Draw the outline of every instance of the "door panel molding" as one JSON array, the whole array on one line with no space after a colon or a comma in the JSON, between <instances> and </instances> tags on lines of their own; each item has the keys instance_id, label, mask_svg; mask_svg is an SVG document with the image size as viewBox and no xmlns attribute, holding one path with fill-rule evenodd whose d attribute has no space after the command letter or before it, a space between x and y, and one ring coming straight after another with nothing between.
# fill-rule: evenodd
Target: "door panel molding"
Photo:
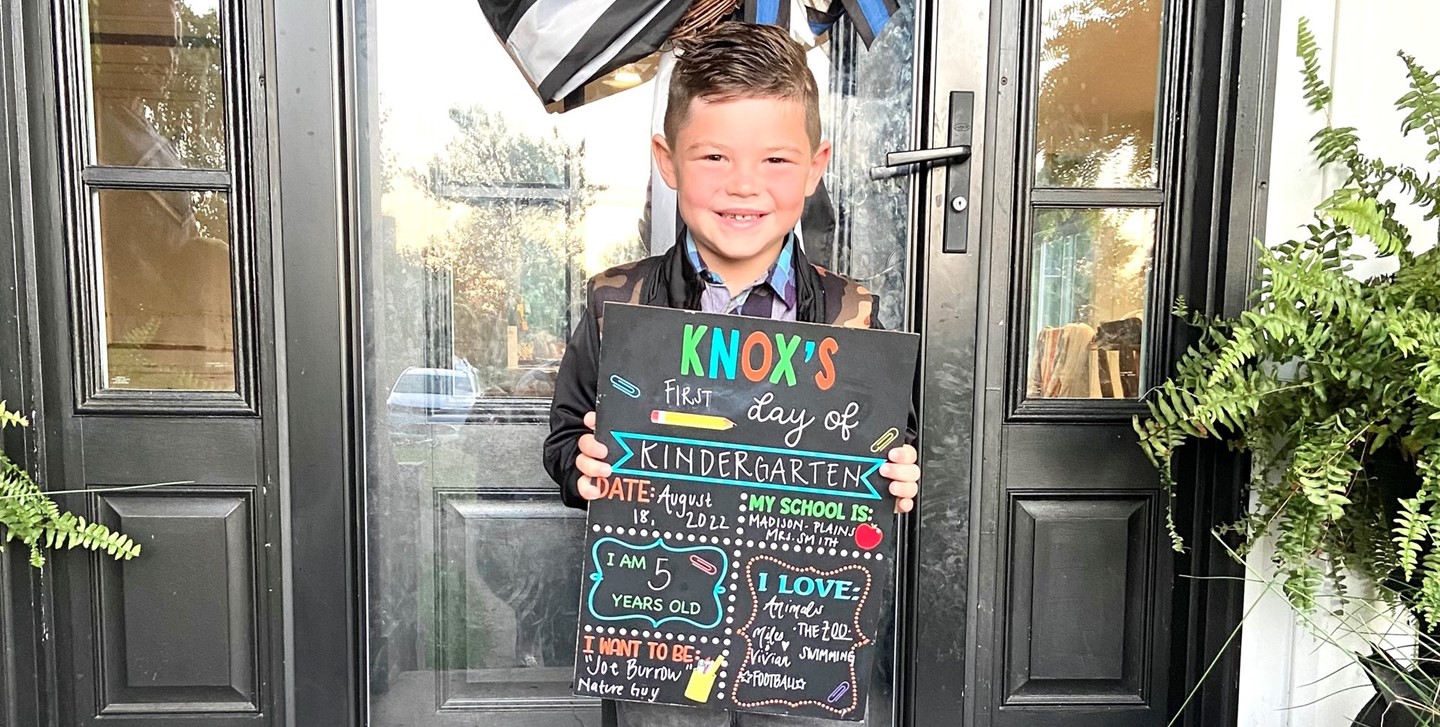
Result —
<instances>
[{"instance_id":1,"label":"door panel molding","mask_svg":"<svg viewBox=\"0 0 1440 727\"><path fill-rule=\"evenodd\" d=\"M102 688L99 698L102 715L185 713L257 713L263 645L258 642L257 624L271 620L256 610L258 590L254 529L253 489L218 488L207 490L168 490L163 494L110 494L97 496L98 521L121 530L145 545L144 557L125 563L101 562L98 571L100 646L96 653Z\"/></svg>"},{"instance_id":2,"label":"door panel molding","mask_svg":"<svg viewBox=\"0 0 1440 727\"><path fill-rule=\"evenodd\" d=\"M1080 703L1134 706L1146 703L1145 667L1151 639L1148 624L1154 597L1149 582L1154 560L1151 531L1155 528L1155 496L1099 492L1060 497L1049 491L1029 493L1015 489L1010 490L1011 543L1007 599L1009 616L1005 705L1067 705Z\"/></svg>"},{"instance_id":3,"label":"door panel molding","mask_svg":"<svg viewBox=\"0 0 1440 727\"><path fill-rule=\"evenodd\" d=\"M438 658L449 663L444 650L456 645L474 648L468 641L470 621L513 608L518 621L528 621L532 625L515 624L514 638L551 633L556 637L552 645L533 644L516 652L544 654L554 649L558 658L573 650L575 625L564 627L570 604L580 602L581 568L568 556L583 549L585 513L559 504L548 490L500 495L448 489L433 494L439 539L434 555L436 573L447 566L460 568L460 579L441 579L436 585ZM559 673L543 664L505 669L453 669L439 679L439 709L479 715L492 710L569 712L598 710L600 700L574 696L569 691L574 668L567 662ZM542 544L524 536L538 527L551 533ZM472 573L481 573L478 585L464 576ZM540 562L555 562L555 568L534 568ZM479 629L494 629L498 625L481 621Z\"/></svg>"}]
</instances>

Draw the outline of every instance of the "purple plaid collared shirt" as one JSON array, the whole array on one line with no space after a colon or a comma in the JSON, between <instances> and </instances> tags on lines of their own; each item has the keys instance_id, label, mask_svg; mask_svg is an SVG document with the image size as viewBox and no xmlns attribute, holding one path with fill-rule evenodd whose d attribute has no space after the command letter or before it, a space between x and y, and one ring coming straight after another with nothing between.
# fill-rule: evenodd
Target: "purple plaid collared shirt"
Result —
<instances>
[{"instance_id":1,"label":"purple plaid collared shirt","mask_svg":"<svg viewBox=\"0 0 1440 727\"><path fill-rule=\"evenodd\" d=\"M752 282L733 297L727 285L705 266L692 237L687 232L685 243L690 262L706 285L701 300L701 311L709 313L740 314L794 322L797 317L797 297L794 279L794 255L795 235L788 235L778 257L765 276Z\"/></svg>"}]
</instances>

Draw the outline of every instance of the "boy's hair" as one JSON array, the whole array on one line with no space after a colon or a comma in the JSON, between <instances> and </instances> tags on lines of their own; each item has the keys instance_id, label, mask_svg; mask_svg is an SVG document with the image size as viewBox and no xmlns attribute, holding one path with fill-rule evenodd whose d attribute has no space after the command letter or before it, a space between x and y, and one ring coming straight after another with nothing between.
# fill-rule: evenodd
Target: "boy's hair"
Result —
<instances>
[{"instance_id":1,"label":"boy's hair","mask_svg":"<svg viewBox=\"0 0 1440 727\"><path fill-rule=\"evenodd\" d=\"M695 40L681 44L678 50L670 81L664 124L665 137L673 143L680 128L686 122L692 100L725 101L740 98L773 98L793 100L801 104L806 114L806 129L813 148L819 144L821 136L817 83L807 65L803 47L791 39L786 31L776 26L731 21L722 23Z\"/></svg>"}]
</instances>

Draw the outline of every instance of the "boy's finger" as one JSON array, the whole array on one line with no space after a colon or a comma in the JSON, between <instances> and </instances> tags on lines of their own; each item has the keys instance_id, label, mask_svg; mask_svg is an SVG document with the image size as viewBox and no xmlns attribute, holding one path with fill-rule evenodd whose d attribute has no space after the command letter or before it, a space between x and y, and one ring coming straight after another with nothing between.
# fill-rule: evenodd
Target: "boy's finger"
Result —
<instances>
[{"instance_id":1,"label":"boy's finger","mask_svg":"<svg viewBox=\"0 0 1440 727\"><path fill-rule=\"evenodd\" d=\"M907 513L912 511L914 506L914 500L909 498L896 499L895 508L895 512L900 513Z\"/></svg>"},{"instance_id":2,"label":"boy's finger","mask_svg":"<svg viewBox=\"0 0 1440 727\"><path fill-rule=\"evenodd\" d=\"M608 447L591 434L584 434L579 441L579 448L582 453L594 459L603 459L607 457L608 453Z\"/></svg>"},{"instance_id":3,"label":"boy's finger","mask_svg":"<svg viewBox=\"0 0 1440 727\"><path fill-rule=\"evenodd\" d=\"M576 457L576 464L577 468L581 473L590 477L609 477L611 474L611 468L608 463L594 459L582 454Z\"/></svg>"},{"instance_id":4,"label":"boy's finger","mask_svg":"<svg viewBox=\"0 0 1440 727\"><path fill-rule=\"evenodd\" d=\"M596 426L596 413L592 411L585 414L583 418L583 424L593 431Z\"/></svg>"},{"instance_id":5,"label":"boy's finger","mask_svg":"<svg viewBox=\"0 0 1440 727\"><path fill-rule=\"evenodd\" d=\"M598 498L601 494L601 490L593 481L590 477L582 476L577 480L577 490L581 497L586 500L593 500Z\"/></svg>"},{"instance_id":6,"label":"boy's finger","mask_svg":"<svg viewBox=\"0 0 1440 727\"><path fill-rule=\"evenodd\" d=\"M880 472L881 476L894 481L915 482L919 480L921 472L919 466L914 464L897 464L892 462L882 465Z\"/></svg>"},{"instance_id":7,"label":"boy's finger","mask_svg":"<svg viewBox=\"0 0 1440 727\"><path fill-rule=\"evenodd\" d=\"M909 499L914 497L918 494L919 486L914 482L895 481L891 483L889 490L892 495L901 499Z\"/></svg>"},{"instance_id":8,"label":"boy's finger","mask_svg":"<svg viewBox=\"0 0 1440 727\"><path fill-rule=\"evenodd\" d=\"M915 464L918 460L918 454L913 446L907 444L893 449L888 453L888 461L899 464Z\"/></svg>"}]
</instances>

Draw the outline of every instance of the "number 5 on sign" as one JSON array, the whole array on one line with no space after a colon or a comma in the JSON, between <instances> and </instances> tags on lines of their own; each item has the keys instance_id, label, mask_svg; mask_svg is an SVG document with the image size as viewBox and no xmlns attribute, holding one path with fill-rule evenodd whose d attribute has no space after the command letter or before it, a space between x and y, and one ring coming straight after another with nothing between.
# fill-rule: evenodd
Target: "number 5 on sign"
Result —
<instances>
[{"instance_id":1,"label":"number 5 on sign","mask_svg":"<svg viewBox=\"0 0 1440 727\"><path fill-rule=\"evenodd\" d=\"M660 591L668 587L671 581L671 573L669 569L662 566L667 562L668 558L661 557L656 559L655 564L656 571L654 576L647 584L653 591ZM664 579L663 583L659 585L655 584L654 580L663 574Z\"/></svg>"}]
</instances>

